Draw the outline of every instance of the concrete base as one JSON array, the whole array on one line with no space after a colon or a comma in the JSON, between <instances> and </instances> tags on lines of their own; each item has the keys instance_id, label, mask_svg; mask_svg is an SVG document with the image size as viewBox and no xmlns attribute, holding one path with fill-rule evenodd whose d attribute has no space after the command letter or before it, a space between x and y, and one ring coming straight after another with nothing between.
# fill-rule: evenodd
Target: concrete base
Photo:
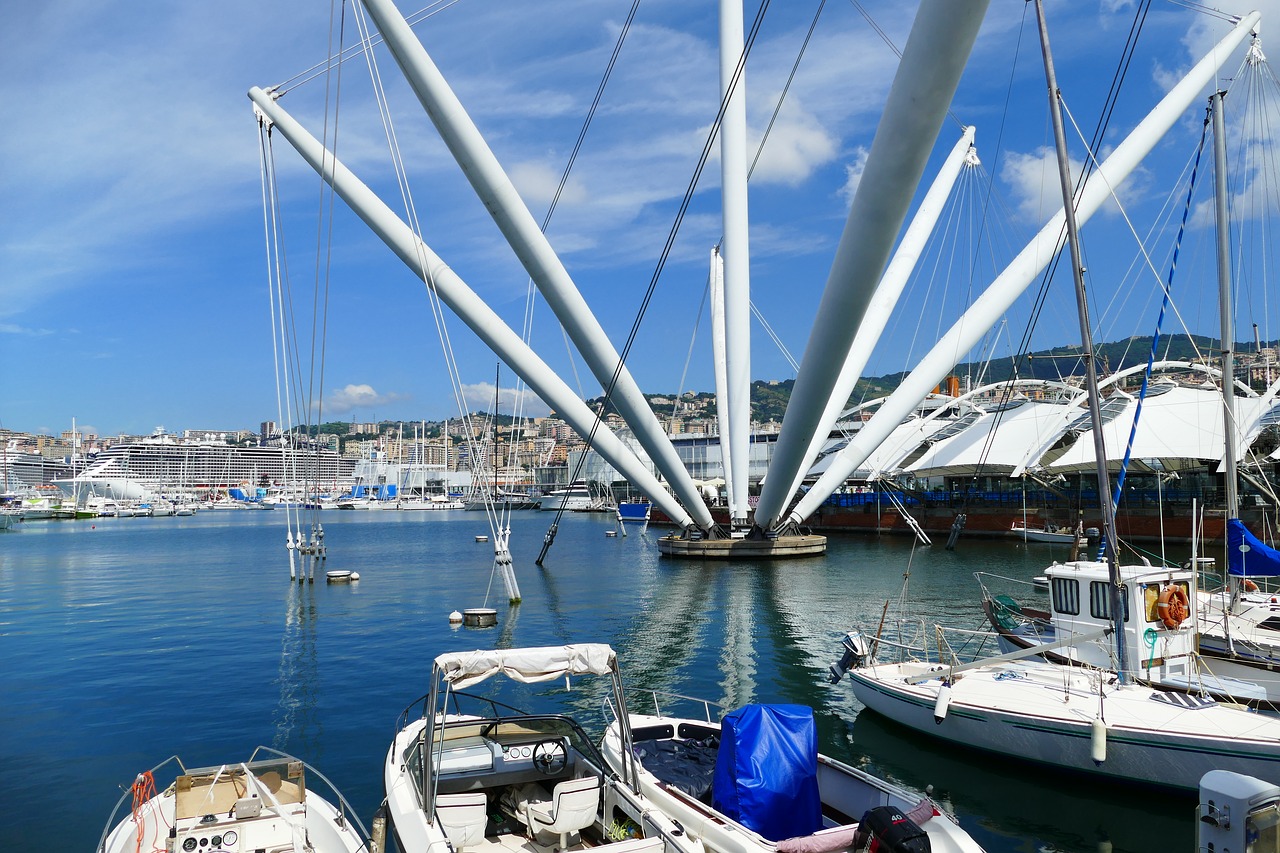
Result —
<instances>
[{"instance_id":1,"label":"concrete base","mask_svg":"<svg viewBox=\"0 0 1280 853\"><path fill-rule=\"evenodd\" d=\"M659 553L664 556L698 559L731 560L782 559L821 555L826 551L827 537L818 535L799 535L795 536L781 536L775 539L688 539L675 536L662 537L658 541Z\"/></svg>"}]
</instances>

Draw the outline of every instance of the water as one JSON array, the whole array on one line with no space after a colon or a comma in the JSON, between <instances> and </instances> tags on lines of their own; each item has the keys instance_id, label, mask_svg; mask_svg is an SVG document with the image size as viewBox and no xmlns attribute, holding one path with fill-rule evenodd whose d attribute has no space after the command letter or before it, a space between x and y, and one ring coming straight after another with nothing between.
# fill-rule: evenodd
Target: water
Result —
<instances>
[{"instance_id":1,"label":"water","mask_svg":"<svg viewBox=\"0 0 1280 853\"><path fill-rule=\"evenodd\" d=\"M979 626L976 568L1027 579L1041 572L1053 548L965 539L957 551L915 550L905 539L834 538L825 557L788 562L707 564L658 559L655 529L609 539L605 516L567 514L542 569L534 564L551 514L516 513L511 546L524 603L509 609L499 580L490 581L493 547L473 540L488 527L481 512L325 512L330 569L355 569L363 576L355 586L289 583L283 512L203 512L194 517L27 523L0 538L0 792L0 850L92 850L117 799L136 774L175 754L189 767L243 759L260 743L298 754L333 779L367 822L382 799L381 767L401 712L426 691L432 657L444 651L594 641L615 646L629 686L660 688L736 706L749 701L805 703L817 710L822 751L922 791L927 784L989 851L1192 850L1194 800L1058 775L945 747L869 714L861 715L848 687L825 682L841 633L856 623L874 625L886 600L897 597L910 567L910 601L923 617L962 627ZM449 611L488 604L499 609L497 628L450 628ZM593 731L603 725L596 697L574 693L566 700ZM514 687L516 705L541 695L538 688Z\"/></svg>"}]
</instances>

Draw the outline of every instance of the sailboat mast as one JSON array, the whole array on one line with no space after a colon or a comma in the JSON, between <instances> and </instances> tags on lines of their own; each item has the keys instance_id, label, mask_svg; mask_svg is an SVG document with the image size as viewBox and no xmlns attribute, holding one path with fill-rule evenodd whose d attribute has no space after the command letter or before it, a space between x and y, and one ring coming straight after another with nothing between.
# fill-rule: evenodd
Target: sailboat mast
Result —
<instances>
[{"instance_id":1,"label":"sailboat mast","mask_svg":"<svg viewBox=\"0 0 1280 853\"><path fill-rule=\"evenodd\" d=\"M1048 36L1042 0L1036 0L1035 5L1042 49L1063 201L1068 244L1077 304L1087 391L1096 462L1097 492L1103 516L1105 539L1105 553L1111 581L1110 608L1116 646L1118 675L1122 684L1129 682L1126 647L1124 640L1124 607L1117 554L1117 540L1114 505L1111 500L1096 368L1083 274L1084 269L1081 255L1060 99Z\"/></svg>"},{"instance_id":2,"label":"sailboat mast","mask_svg":"<svg viewBox=\"0 0 1280 853\"><path fill-rule=\"evenodd\" d=\"M1230 223L1228 210L1224 104L1225 93L1219 89L1211 98L1214 146L1215 180L1215 204L1217 228L1217 254L1221 339L1221 382L1223 399L1224 433L1225 492L1228 518L1237 518L1239 514L1239 502L1237 486L1236 430L1234 412L1234 328L1231 301Z\"/></svg>"}]
</instances>

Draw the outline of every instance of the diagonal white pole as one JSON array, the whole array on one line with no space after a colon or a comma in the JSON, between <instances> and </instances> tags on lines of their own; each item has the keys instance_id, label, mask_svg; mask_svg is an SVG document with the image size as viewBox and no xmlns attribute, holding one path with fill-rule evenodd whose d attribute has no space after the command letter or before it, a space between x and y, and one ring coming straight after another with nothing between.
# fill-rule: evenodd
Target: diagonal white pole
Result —
<instances>
[{"instance_id":1,"label":"diagonal white pole","mask_svg":"<svg viewBox=\"0 0 1280 853\"><path fill-rule=\"evenodd\" d=\"M856 333L885 267L971 50L988 3L984 1L925 0L920 4L839 244L792 393L756 511L756 526L773 527L786 508L791 486L803 464Z\"/></svg>"},{"instance_id":2,"label":"diagonal white pole","mask_svg":"<svg viewBox=\"0 0 1280 853\"><path fill-rule=\"evenodd\" d=\"M603 388L608 388L616 372L612 401L654 463L701 528L708 529L715 523L698 490L659 421L586 302L485 140L409 25L390 0L362 0L406 78L442 138L494 220ZM589 434L580 427L574 426L584 438Z\"/></svg>"},{"instance_id":3,"label":"diagonal white pole","mask_svg":"<svg viewBox=\"0 0 1280 853\"><path fill-rule=\"evenodd\" d=\"M342 164L263 90L255 86L248 94L261 113L386 244L417 275L436 290L442 300L549 405L555 408L582 435L588 435L596 418L589 408L476 293L411 230L381 199ZM693 519L642 462L603 424L596 432L594 447L600 455L641 489L681 527L693 525Z\"/></svg>"},{"instance_id":4,"label":"diagonal white pole","mask_svg":"<svg viewBox=\"0 0 1280 853\"><path fill-rule=\"evenodd\" d=\"M840 486L946 374L997 321L1056 254L1062 242L1065 215L1060 209L1025 249L1001 273L924 358L836 458L829 469L791 511L787 520L799 523L812 514L831 493ZM1250 13L1189 72L1156 106L1098 169L1076 196L1077 220L1082 226L1109 198L1113 188L1125 179L1217 75L1218 70L1261 19L1259 12Z\"/></svg>"}]
</instances>

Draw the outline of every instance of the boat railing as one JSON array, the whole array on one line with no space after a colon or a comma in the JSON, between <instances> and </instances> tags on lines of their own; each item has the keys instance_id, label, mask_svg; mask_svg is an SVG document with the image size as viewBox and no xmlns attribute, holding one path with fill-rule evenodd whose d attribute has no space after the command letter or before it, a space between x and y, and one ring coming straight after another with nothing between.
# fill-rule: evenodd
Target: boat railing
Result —
<instances>
[{"instance_id":1,"label":"boat railing","mask_svg":"<svg viewBox=\"0 0 1280 853\"><path fill-rule=\"evenodd\" d=\"M885 622L874 638L868 637L871 644L871 659L879 663L922 662L951 665L976 659L984 655L984 649L996 642L996 635L989 629L967 629L926 623L921 619L910 620L904 619Z\"/></svg>"},{"instance_id":2,"label":"boat railing","mask_svg":"<svg viewBox=\"0 0 1280 853\"><path fill-rule=\"evenodd\" d=\"M648 706L652 704L652 715L659 717L664 716L664 707L668 712L671 706L687 703L693 706L701 708L701 716L707 723L718 723L720 718L727 709L723 706L707 699L654 689L628 690L628 706L630 712L645 714L650 713ZM618 715L611 696L604 696L602 711L606 720L617 719ZM712 708L717 712L713 718ZM638 701L634 701L629 697L636 697Z\"/></svg>"},{"instance_id":3,"label":"boat railing","mask_svg":"<svg viewBox=\"0 0 1280 853\"><path fill-rule=\"evenodd\" d=\"M145 776L153 777L170 763L176 764L180 775L184 775L188 772L177 755L172 755L145 773L140 773L129 787L122 786L122 794L109 815L98 845L95 849L100 853L104 852L107 839L119 822L118 818L126 802L132 803L135 797L135 791Z\"/></svg>"},{"instance_id":4,"label":"boat railing","mask_svg":"<svg viewBox=\"0 0 1280 853\"><path fill-rule=\"evenodd\" d=\"M314 780L319 779L327 790L328 796L320 795L334 805L338 813L336 821L340 828L348 821L352 823L359 836L364 843L364 847L368 851L370 835L355 810L334 783L313 766L298 758L270 747L259 745L251 755L248 764L252 764L261 753L287 760L300 762L305 771L308 782L308 790L312 790Z\"/></svg>"}]
</instances>

